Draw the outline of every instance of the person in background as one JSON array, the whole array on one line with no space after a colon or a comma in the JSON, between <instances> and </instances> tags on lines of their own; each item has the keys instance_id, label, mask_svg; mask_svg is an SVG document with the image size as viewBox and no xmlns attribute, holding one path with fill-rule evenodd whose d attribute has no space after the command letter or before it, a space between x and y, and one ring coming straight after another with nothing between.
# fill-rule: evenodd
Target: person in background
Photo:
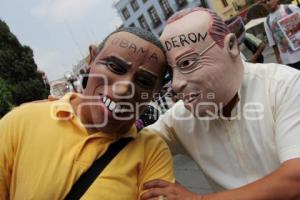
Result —
<instances>
[{"instance_id":1,"label":"person in background","mask_svg":"<svg viewBox=\"0 0 300 200\"><path fill-rule=\"evenodd\" d=\"M294 50L291 47L288 42L287 36L283 32L278 23L279 20L293 13L300 13L300 8L293 4L287 5L279 4L279 0L265 0L261 1L266 5L270 12L264 24L265 31L268 39L269 45L273 47L277 61L278 62L290 66L299 70L300 68L300 49Z\"/></svg>"},{"instance_id":2,"label":"person in background","mask_svg":"<svg viewBox=\"0 0 300 200\"><path fill-rule=\"evenodd\" d=\"M240 48L243 44L251 53L251 57L247 59L244 53L241 52L241 57L242 55L243 60L254 63L262 63L264 62L264 58L262 54L262 53L265 48L265 43L261 40L250 33L247 33L245 29L244 23L241 17L234 17L227 20L225 21L230 31L235 34L238 39L238 41Z\"/></svg>"}]
</instances>

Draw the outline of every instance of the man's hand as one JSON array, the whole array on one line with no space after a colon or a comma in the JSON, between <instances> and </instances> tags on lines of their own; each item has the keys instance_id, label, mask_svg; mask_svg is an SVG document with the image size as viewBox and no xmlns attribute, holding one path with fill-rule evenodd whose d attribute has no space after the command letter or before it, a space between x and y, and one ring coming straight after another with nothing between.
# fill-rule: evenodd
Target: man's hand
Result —
<instances>
[{"instance_id":1,"label":"man's hand","mask_svg":"<svg viewBox=\"0 0 300 200\"><path fill-rule=\"evenodd\" d=\"M162 180L160 180L156 179L158 180L153 180L146 183L144 185L143 189L148 190L141 196L140 200L157 200L159 196L164 196L164 199L169 200L201 200L201 196L191 192L186 189L178 183L172 183Z\"/></svg>"}]
</instances>

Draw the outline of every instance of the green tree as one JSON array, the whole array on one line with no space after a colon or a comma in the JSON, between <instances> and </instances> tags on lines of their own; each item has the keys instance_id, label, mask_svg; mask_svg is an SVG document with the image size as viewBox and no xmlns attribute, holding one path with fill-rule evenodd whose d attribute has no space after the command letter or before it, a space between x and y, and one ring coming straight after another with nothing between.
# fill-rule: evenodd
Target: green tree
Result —
<instances>
[{"instance_id":1,"label":"green tree","mask_svg":"<svg viewBox=\"0 0 300 200\"><path fill-rule=\"evenodd\" d=\"M1 78L0 87L1 94L0 99L0 104L1 108L0 117L10 110L12 106L17 106L23 103L34 100L46 98L49 93L49 89L45 86L43 81L41 77L37 71L37 66L34 61L33 56L33 52L30 47L21 44L13 33L11 33L9 28L4 21L0 20L0 80ZM2 93L3 90L6 93Z\"/></svg>"},{"instance_id":2,"label":"green tree","mask_svg":"<svg viewBox=\"0 0 300 200\"><path fill-rule=\"evenodd\" d=\"M8 84L2 79L0 77L0 116L2 116L10 110L13 106L12 104L13 100L11 92L11 89L10 89Z\"/></svg>"}]
</instances>

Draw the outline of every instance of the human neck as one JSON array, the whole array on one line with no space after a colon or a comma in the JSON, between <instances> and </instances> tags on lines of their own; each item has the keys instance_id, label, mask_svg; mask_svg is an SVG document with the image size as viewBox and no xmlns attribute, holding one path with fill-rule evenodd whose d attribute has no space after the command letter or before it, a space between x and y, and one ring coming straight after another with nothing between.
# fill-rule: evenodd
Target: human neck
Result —
<instances>
[{"instance_id":1,"label":"human neck","mask_svg":"<svg viewBox=\"0 0 300 200\"><path fill-rule=\"evenodd\" d=\"M275 8L269 12L273 13L276 12L279 8L280 5L277 5L276 8Z\"/></svg>"},{"instance_id":2,"label":"human neck","mask_svg":"<svg viewBox=\"0 0 300 200\"><path fill-rule=\"evenodd\" d=\"M234 97L230 100L228 104L221 110L224 117L228 117L229 118L231 117L231 113L233 109L239 100L239 97L237 92Z\"/></svg>"}]
</instances>

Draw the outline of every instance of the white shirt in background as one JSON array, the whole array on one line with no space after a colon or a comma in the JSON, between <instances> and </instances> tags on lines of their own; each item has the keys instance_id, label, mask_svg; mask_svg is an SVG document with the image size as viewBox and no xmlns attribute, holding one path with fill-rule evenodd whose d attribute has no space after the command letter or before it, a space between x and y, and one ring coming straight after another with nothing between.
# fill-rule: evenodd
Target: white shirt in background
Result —
<instances>
[{"instance_id":1,"label":"white shirt in background","mask_svg":"<svg viewBox=\"0 0 300 200\"><path fill-rule=\"evenodd\" d=\"M274 12L269 14L270 18L268 26L268 20L265 21L264 24L265 29L269 44L271 46L277 45L279 50L281 59L284 65L285 64L292 64L300 61L300 48L296 51L291 51L288 46L288 43L283 41L285 37L283 33L277 23L279 20L288 15L285 10L284 5L279 5L279 8ZM289 7L292 12L299 12L300 14L300 8L295 5L290 4Z\"/></svg>"}]
</instances>

